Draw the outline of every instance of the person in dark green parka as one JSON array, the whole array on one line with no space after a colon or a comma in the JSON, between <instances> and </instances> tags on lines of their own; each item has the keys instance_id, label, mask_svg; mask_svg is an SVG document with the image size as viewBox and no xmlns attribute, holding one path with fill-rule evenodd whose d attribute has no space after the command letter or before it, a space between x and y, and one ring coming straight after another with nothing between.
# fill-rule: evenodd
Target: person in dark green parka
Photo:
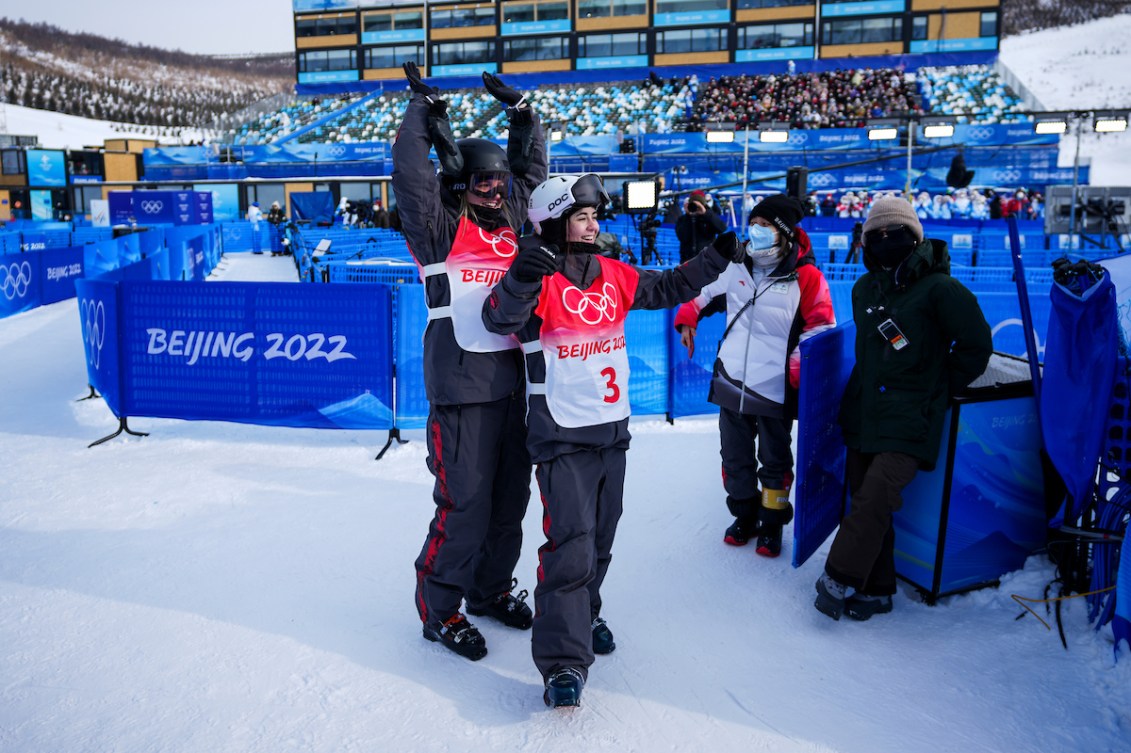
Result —
<instances>
[{"instance_id":1,"label":"person in dark green parka","mask_svg":"<svg viewBox=\"0 0 1131 753\"><path fill-rule=\"evenodd\" d=\"M846 474L852 501L834 540L821 578L817 581L817 609L836 620L843 612L860 621L891 610L896 584L892 514L902 506L902 492L919 470L932 470L937 462L948 400L984 372L992 351L992 334L974 294L949 274L950 260L945 241L924 238L923 228L908 201L893 195L875 200L864 227L864 261L867 272L855 283L852 293L856 361L841 404L839 420L848 452Z\"/></svg>"}]
</instances>

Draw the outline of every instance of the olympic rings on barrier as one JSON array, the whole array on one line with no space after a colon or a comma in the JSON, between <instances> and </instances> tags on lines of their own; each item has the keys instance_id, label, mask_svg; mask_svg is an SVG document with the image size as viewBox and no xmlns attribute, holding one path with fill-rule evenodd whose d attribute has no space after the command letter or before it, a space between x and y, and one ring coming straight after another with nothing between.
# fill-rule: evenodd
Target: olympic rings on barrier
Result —
<instances>
[{"instance_id":1,"label":"olympic rings on barrier","mask_svg":"<svg viewBox=\"0 0 1131 753\"><path fill-rule=\"evenodd\" d=\"M24 297L27 293L32 279L31 264L27 261L15 262L10 265L0 265L0 289L9 301Z\"/></svg>"},{"instance_id":2,"label":"olympic rings on barrier","mask_svg":"<svg viewBox=\"0 0 1131 753\"><path fill-rule=\"evenodd\" d=\"M162 211L164 206L163 201L157 200L143 200L138 204L144 213L151 214L156 214Z\"/></svg>"},{"instance_id":3,"label":"olympic rings on barrier","mask_svg":"<svg viewBox=\"0 0 1131 753\"><path fill-rule=\"evenodd\" d=\"M562 303L568 311L579 316L584 323L591 325L596 325L605 317L612 323L617 308L616 291L611 283L606 282L603 287L603 292L593 293L587 293L572 285L564 289L562 293Z\"/></svg>"},{"instance_id":4,"label":"olympic rings on barrier","mask_svg":"<svg viewBox=\"0 0 1131 753\"><path fill-rule=\"evenodd\" d=\"M96 371L100 366L100 359L102 347L104 342L106 326L104 304L101 300L82 299L79 304L83 327L84 341L89 350L92 364Z\"/></svg>"}]
</instances>

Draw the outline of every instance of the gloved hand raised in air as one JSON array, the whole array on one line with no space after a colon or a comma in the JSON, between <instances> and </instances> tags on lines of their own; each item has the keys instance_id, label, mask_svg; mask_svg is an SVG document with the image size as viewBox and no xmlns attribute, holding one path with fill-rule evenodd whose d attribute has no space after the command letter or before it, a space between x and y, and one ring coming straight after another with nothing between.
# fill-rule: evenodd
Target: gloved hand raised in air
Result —
<instances>
[{"instance_id":1,"label":"gloved hand raised in air","mask_svg":"<svg viewBox=\"0 0 1131 753\"><path fill-rule=\"evenodd\" d=\"M525 236L518 241L519 251L509 270L517 281L525 283L539 282L543 277L551 275L560 269L564 256L554 244L547 243L535 236Z\"/></svg>"},{"instance_id":2,"label":"gloved hand raised in air","mask_svg":"<svg viewBox=\"0 0 1131 753\"><path fill-rule=\"evenodd\" d=\"M492 96L509 107L519 107L525 99L525 95L510 87L505 84L495 75L487 72L483 72L482 77L485 87Z\"/></svg>"},{"instance_id":3,"label":"gloved hand raised in air","mask_svg":"<svg viewBox=\"0 0 1131 753\"><path fill-rule=\"evenodd\" d=\"M416 63L412 61L407 61L402 66L410 88L413 92L421 95L428 99L430 103L440 100L438 96L439 91L423 82L419 69Z\"/></svg>"},{"instance_id":4,"label":"gloved hand raised in air","mask_svg":"<svg viewBox=\"0 0 1131 753\"><path fill-rule=\"evenodd\" d=\"M741 262L744 258L746 253L745 244L739 242L736 233L731 230L717 237L712 244L715 250L723 257L732 262Z\"/></svg>"}]
</instances>

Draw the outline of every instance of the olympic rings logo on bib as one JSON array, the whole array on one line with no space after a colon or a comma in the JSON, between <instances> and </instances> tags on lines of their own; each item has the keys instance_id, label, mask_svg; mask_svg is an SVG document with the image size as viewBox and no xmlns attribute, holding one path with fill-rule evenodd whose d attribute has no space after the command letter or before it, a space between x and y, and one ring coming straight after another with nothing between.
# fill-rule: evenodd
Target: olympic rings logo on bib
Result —
<instances>
[{"instance_id":1,"label":"olympic rings logo on bib","mask_svg":"<svg viewBox=\"0 0 1131 753\"><path fill-rule=\"evenodd\" d=\"M597 325L604 317L610 322L614 321L617 308L616 289L611 283L606 282L603 287L602 292L587 293L572 285L563 289L562 294L562 302L567 311L576 315L585 323L589 325Z\"/></svg>"},{"instance_id":2,"label":"olympic rings logo on bib","mask_svg":"<svg viewBox=\"0 0 1131 753\"><path fill-rule=\"evenodd\" d=\"M517 251L517 239L513 231L508 228L501 230L498 235L485 231L481 228L477 227L482 241L490 246L494 254L502 258L509 258L514 256Z\"/></svg>"}]
</instances>

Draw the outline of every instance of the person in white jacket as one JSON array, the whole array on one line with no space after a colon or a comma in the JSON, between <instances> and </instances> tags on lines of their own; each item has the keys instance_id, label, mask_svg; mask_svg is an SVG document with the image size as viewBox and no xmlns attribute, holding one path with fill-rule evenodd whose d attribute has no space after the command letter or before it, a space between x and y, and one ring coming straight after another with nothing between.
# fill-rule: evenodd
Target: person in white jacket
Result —
<instances>
[{"instance_id":1,"label":"person in white jacket","mask_svg":"<svg viewBox=\"0 0 1131 753\"><path fill-rule=\"evenodd\" d=\"M749 214L745 259L729 265L723 273L676 313L675 325L691 358L699 318L721 308L724 300L728 324L721 339L708 399L721 407L719 420L723 481L729 510L736 520L725 530L724 543L741 547L757 535L756 553L770 558L780 555L783 526L793 518L788 497L793 478L791 438L800 368L799 343L836 325L828 283L816 265L808 236L798 225L804 215L804 207L794 198L781 194L764 198Z\"/></svg>"},{"instance_id":2,"label":"person in white jacket","mask_svg":"<svg viewBox=\"0 0 1131 753\"><path fill-rule=\"evenodd\" d=\"M260 224L264 217L258 202L253 202L249 207L247 211L246 218L251 224L252 242L252 250L254 254L262 254L260 239Z\"/></svg>"}]
</instances>

